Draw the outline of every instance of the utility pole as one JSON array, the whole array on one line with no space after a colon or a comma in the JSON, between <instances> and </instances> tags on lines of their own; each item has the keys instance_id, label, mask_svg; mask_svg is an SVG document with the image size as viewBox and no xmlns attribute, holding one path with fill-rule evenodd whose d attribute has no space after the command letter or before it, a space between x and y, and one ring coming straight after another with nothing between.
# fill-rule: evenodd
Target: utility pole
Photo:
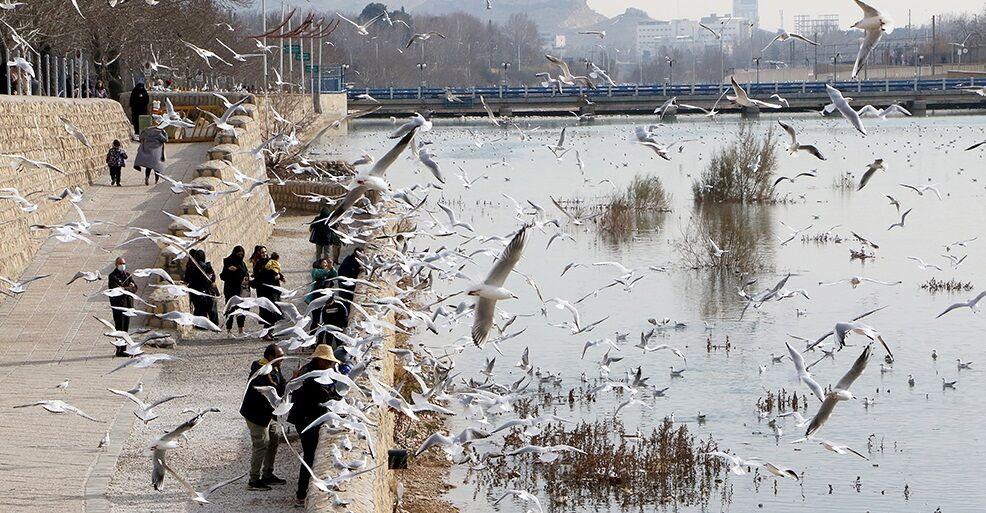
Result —
<instances>
[{"instance_id":1,"label":"utility pole","mask_svg":"<svg viewBox=\"0 0 986 513\"><path fill-rule=\"evenodd\" d=\"M266 48L261 52L262 56L263 78L263 87L266 92L269 88L268 79L268 50L266 49L267 43L267 38L265 34L262 39L262 43ZM262 22L262 33L267 34L266 5L266 0L261 0Z\"/></svg>"},{"instance_id":2,"label":"utility pole","mask_svg":"<svg viewBox=\"0 0 986 513\"><path fill-rule=\"evenodd\" d=\"M837 84L838 74L838 70L837 66L838 58L840 57L840 53L836 53L833 57L833 86L836 82Z\"/></svg>"},{"instance_id":3,"label":"utility pole","mask_svg":"<svg viewBox=\"0 0 986 513\"><path fill-rule=\"evenodd\" d=\"M279 48L280 46L279 63L279 72L282 82L284 75L284 53L285 55L284 41L282 38L278 38ZM285 5L282 0L281 24L283 25L285 21ZM281 90L281 86L278 84L278 90Z\"/></svg>"},{"instance_id":4,"label":"utility pole","mask_svg":"<svg viewBox=\"0 0 986 513\"><path fill-rule=\"evenodd\" d=\"M932 39L931 62L931 77L933 78L935 74L936 62L937 38L937 34L936 17L934 14L932 17Z\"/></svg>"}]
</instances>

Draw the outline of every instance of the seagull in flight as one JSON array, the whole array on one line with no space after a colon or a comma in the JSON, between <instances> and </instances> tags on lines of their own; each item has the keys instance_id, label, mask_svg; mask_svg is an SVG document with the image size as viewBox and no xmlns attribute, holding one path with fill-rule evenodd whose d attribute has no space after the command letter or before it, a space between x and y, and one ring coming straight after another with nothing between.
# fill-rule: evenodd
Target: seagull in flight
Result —
<instances>
[{"instance_id":1,"label":"seagull in flight","mask_svg":"<svg viewBox=\"0 0 986 513\"><path fill-rule=\"evenodd\" d=\"M787 132L791 139L791 143L788 147L789 154L796 156L799 151L804 151L814 156L820 160L827 160L818 149L813 145L807 145L799 144L796 131L792 126L787 124L782 121L778 121L779 125Z\"/></svg>"},{"instance_id":2,"label":"seagull in flight","mask_svg":"<svg viewBox=\"0 0 986 513\"><path fill-rule=\"evenodd\" d=\"M891 19L875 8L860 0L854 0L863 12L863 18L852 25L852 28L860 29L865 32L851 75L851 79L855 80L865 64L865 60L882 37L885 32L889 33L893 31L893 23Z\"/></svg>"},{"instance_id":3,"label":"seagull in flight","mask_svg":"<svg viewBox=\"0 0 986 513\"><path fill-rule=\"evenodd\" d=\"M869 359L871 352L872 345L867 345L863 351L846 374L838 381L831 391L825 394L823 402L809 424L805 436L810 437L820 429L830 417L835 407L840 402L857 398L848 390L864 371Z\"/></svg>"},{"instance_id":4,"label":"seagull in flight","mask_svg":"<svg viewBox=\"0 0 986 513\"><path fill-rule=\"evenodd\" d=\"M472 329L472 339L477 346L482 344L486 339L492 326L496 303L499 300L517 298L515 294L504 288L503 285L507 277L517 264L522 256L527 240L527 226L523 226L514 236L495 263L483 283L473 285L466 291L468 295L475 296L475 317Z\"/></svg>"}]
</instances>

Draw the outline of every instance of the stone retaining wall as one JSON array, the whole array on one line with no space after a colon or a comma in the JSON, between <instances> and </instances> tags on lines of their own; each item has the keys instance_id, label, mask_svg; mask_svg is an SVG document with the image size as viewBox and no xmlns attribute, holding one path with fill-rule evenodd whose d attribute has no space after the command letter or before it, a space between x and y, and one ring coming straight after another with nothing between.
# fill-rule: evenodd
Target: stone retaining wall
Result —
<instances>
[{"instance_id":1,"label":"stone retaining wall","mask_svg":"<svg viewBox=\"0 0 986 513\"><path fill-rule=\"evenodd\" d=\"M367 415L378 426L369 428L376 457L368 460L367 467L381 465L375 469L345 483L338 494L341 499L350 502L345 511L357 513L392 513L396 482L393 471L387 468L387 451L394 446L394 411L376 408ZM334 468L330 450L332 444L339 445L343 453L343 460L347 461L363 457L367 442L353 440L353 451L342 450L340 442L345 434L334 434L326 429L321 429L318 447L313 468L319 476L336 476L340 471ZM378 381L392 386L395 368L394 355L388 351L396 346L395 332L386 330L381 347L373 350L373 356L379 358L369 369L368 374ZM334 496L320 491L312 485L309 489L307 511L311 513L328 513L341 510L333 504ZM367 303L381 297L391 296L395 293L386 282L376 280L381 289L373 289L360 285L356 291L357 301ZM391 323L395 322L393 312L383 319ZM363 385L370 387L369 383L364 381Z\"/></svg>"},{"instance_id":2,"label":"stone retaining wall","mask_svg":"<svg viewBox=\"0 0 986 513\"><path fill-rule=\"evenodd\" d=\"M326 203L312 200L301 196L321 195L335 198L345 194L346 190L340 185L328 182L293 180L286 180L284 185L280 185L271 189L271 195L278 208L287 208L292 211L319 212Z\"/></svg>"},{"instance_id":3,"label":"stone retaining wall","mask_svg":"<svg viewBox=\"0 0 986 513\"><path fill-rule=\"evenodd\" d=\"M80 186L85 190L97 175L106 172L105 155L115 138L126 142L132 129L119 103L104 99L69 99L33 96L0 96L0 153L18 155L50 163L64 171L66 176L53 171L28 168L11 169L9 158L0 157L0 188L15 188L30 201L38 204L37 211L24 213L13 200L0 199L0 276L19 277L46 238L48 232L32 232L31 224L48 224L60 222L71 207L67 200L53 202L44 198L48 195L57 193L68 187ZM68 120L89 138L91 149L65 131L59 116Z\"/></svg>"},{"instance_id":4,"label":"stone retaining wall","mask_svg":"<svg viewBox=\"0 0 986 513\"><path fill-rule=\"evenodd\" d=\"M205 194L194 194L185 199L177 211L172 213L189 220L199 226L218 220L218 224L211 227L208 242L198 247L204 250L217 275L221 272L223 259L231 253L233 247L240 245L244 247L248 258L255 245L264 244L273 232L274 226L265 219L273 212L270 190L266 184L256 188L248 198L243 191L220 195L212 200ZM232 117L229 122L235 127L233 135L219 134L216 138L216 145L209 149L207 159L196 168L192 183L212 191L226 191L232 187L222 182L235 183L234 169L256 180L266 180L266 161L254 157L249 151L263 143L260 125L256 119L257 111L254 105L246 103L247 113ZM186 303L177 302L159 289L149 298L158 313L187 307ZM162 252L159 265L170 272L177 281L183 274L185 258L176 258L172 253ZM174 235L184 235L187 231L177 223L172 223L168 230ZM161 323L159 319L149 318L149 324ZM170 322L161 326L174 328ZM244 189L249 186L248 182L243 184Z\"/></svg>"}]
</instances>

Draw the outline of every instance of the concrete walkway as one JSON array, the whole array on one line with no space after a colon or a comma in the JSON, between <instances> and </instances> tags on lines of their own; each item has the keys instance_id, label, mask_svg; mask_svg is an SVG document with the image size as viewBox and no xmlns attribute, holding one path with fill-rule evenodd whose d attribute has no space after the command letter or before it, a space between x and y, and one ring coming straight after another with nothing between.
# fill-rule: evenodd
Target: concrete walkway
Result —
<instances>
[{"instance_id":1,"label":"concrete walkway","mask_svg":"<svg viewBox=\"0 0 986 513\"><path fill-rule=\"evenodd\" d=\"M52 275L30 284L24 294L0 302L0 429L0 511L109 512L105 491L116 465L116 460L133 424L132 403L106 392L106 388L129 389L139 381L154 382L158 370L127 369L106 375L124 360L113 358L113 347L103 333L106 329L91 316L112 320L107 299L99 292L107 287L105 281L90 284L80 280L67 287L66 282L79 270L100 270L105 276L112 268L114 258L122 253L131 269L156 266L159 250L150 240L131 244L120 250L111 249L129 236L122 227L132 225L165 232L170 221L160 212L177 208L182 197L170 193L165 182L150 188L143 186L143 176L129 166L123 170L123 187L110 187L108 174L101 176L87 191L81 206L90 221L101 220L116 224L96 228L109 236L95 239L97 247L78 242L64 245L50 238L41 248L23 276ZM209 143L170 145L168 174L178 179L191 180L194 168L204 160ZM55 398L72 404L100 421L93 422L75 415L49 413L38 407L15 409L11 406ZM97 449L98 442L109 431L111 442L107 448ZM67 389L54 388L65 379L71 380ZM127 150L132 160L136 152L136 144ZM137 279L143 295L146 280ZM65 221L77 220L73 209Z\"/></svg>"}]
</instances>

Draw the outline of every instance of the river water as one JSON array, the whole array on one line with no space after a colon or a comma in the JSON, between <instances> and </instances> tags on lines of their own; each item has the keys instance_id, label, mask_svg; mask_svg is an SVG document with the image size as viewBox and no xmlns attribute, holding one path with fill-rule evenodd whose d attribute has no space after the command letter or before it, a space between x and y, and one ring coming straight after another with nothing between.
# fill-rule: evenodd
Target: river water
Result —
<instances>
[{"instance_id":1,"label":"river water","mask_svg":"<svg viewBox=\"0 0 986 513\"><path fill-rule=\"evenodd\" d=\"M962 148L986 138L986 117L963 115L865 121L870 135L861 137L842 120L807 115L782 118L797 127L802 143L816 144L829 160L780 155L779 175L817 170L817 178L803 177L777 187L790 200L776 205L697 209L690 188L714 151L736 136L741 120L684 117L657 130L662 140L691 139L668 163L633 141L633 126L654 123L652 118L602 118L578 125L575 118L519 119L522 128L541 127L523 142L516 131L493 127L484 120L437 120L427 139L448 180L443 190L430 192L432 201L440 197L480 233L504 235L517 228L513 206L501 193L544 206L549 217L562 217L548 197L599 200L637 175L659 177L672 197L672 211L643 227L631 240L616 242L600 235L595 227L564 227L576 240L556 240L546 252L547 234L533 233L518 270L535 278L544 296L572 301L620 276L610 267L579 267L559 276L565 264L617 261L630 268L666 266L667 272L649 272L629 292L614 286L579 304L584 322L610 317L591 333L573 336L563 329L549 326L540 315L518 319L508 332L527 327L525 334L503 344L496 368L497 381L508 384L523 373L512 365L529 346L533 364L565 377L564 391L579 385L579 375L598 376L602 348L593 348L581 359L584 341L630 332L611 375L622 379L626 370L642 366L652 385L671 386L665 398L646 399L653 409L629 408L620 414L627 427L649 430L671 413L700 438L713 437L721 447L745 457L757 456L804 473L804 480L755 485L751 476L729 476L729 501L712 500L704 508L680 506L677 510L745 511L983 511L986 507L986 485L980 466L986 457L980 425L986 404L982 370L958 370L955 359L982 361L985 319L965 309L935 318L950 303L972 297L986 282L981 248L986 247L983 153ZM852 387L857 396L877 399L869 408L858 401L842 402L818 435L864 452L871 460L828 452L816 444L791 444L804 430L781 420L784 433L778 440L756 413L756 401L768 390L808 390L798 383L789 359L773 364L768 354L786 354L785 341L804 347L787 334L815 339L839 322L884 305L886 309L865 319L887 339L897 359L892 372L880 372L883 350L877 348L864 375ZM809 297L769 303L740 317L744 302L735 292L741 278L685 267L675 247L694 217L719 216L753 239L762 270L752 290L761 290L791 272L788 289L805 288ZM351 160L366 152L379 157L392 142L384 137L394 126L387 121L359 120L346 138L330 141L326 151ZM860 243L779 242L789 232L780 222L814 235L828 230L848 238L850 229L880 245L873 260L850 260L849 250ZM683 379L670 379L669 367L682 368L683 362L666 350L644 354L632 346L652 318L685 322L685 328L665 330L651 341L679 347L688 359ZM490 504L499 494L477 493L456 469L450 500L468 511L520 511L521 503ZM860 352L865 339L854 334L848 348L811 369L822 386L838 381ZM538 312L541 306L534 291L516 274L505 285L521 297L498 305L512 313ZM395 188L432 180L415 160L401 158L386 175ZM468 347L455 361L463 377L477 377L485 358L496 356L492 347L477 350L461 340ZM578 411L558 410L561 416L611 417L622 397L600 392L598 401ZM868 163L883 158L888 171L877 173L862 192L837 186L838 177L849 171L857 182ZM974 291L929 293L919 286L931 277L974 283ZM466 321L449 333L416 335L415 341L435 348L469 335ZM544 145L555 142L563 125L571 151L559 162ZM858 275L901 285L818 285ZM943 256L946 243L981 237L948 253L968 258L955 270ZM903 210L913 208L904 229L887 230L900 217L883 194L899 199ZM929 192L921 196L897 184L937 184L944 200ZM475 277L486 273L491 259L484 255L464 271ZM459 238L417 241L418 249L458 244ZM487 175L467 190L456 176L461 166L471 178ZM765 116L751 126L765 134L780 118ZM945 269L923 271L907 256L916 256ZM550 322L569 320L565 312L547 307ZM731 351L706 350L708 336L715 345L730 341ZM460 290L464 282L435 284L439 292ZM941 378L958 381L955 389L943 390ZM477 148L473 134L484 140L503 139ZM584 161L584 174L576 167L575 149ZM694 421L699 410L708 416L705 424ZM818 404L810 399L809 418Z\"/></svg>"}]
</instances>

